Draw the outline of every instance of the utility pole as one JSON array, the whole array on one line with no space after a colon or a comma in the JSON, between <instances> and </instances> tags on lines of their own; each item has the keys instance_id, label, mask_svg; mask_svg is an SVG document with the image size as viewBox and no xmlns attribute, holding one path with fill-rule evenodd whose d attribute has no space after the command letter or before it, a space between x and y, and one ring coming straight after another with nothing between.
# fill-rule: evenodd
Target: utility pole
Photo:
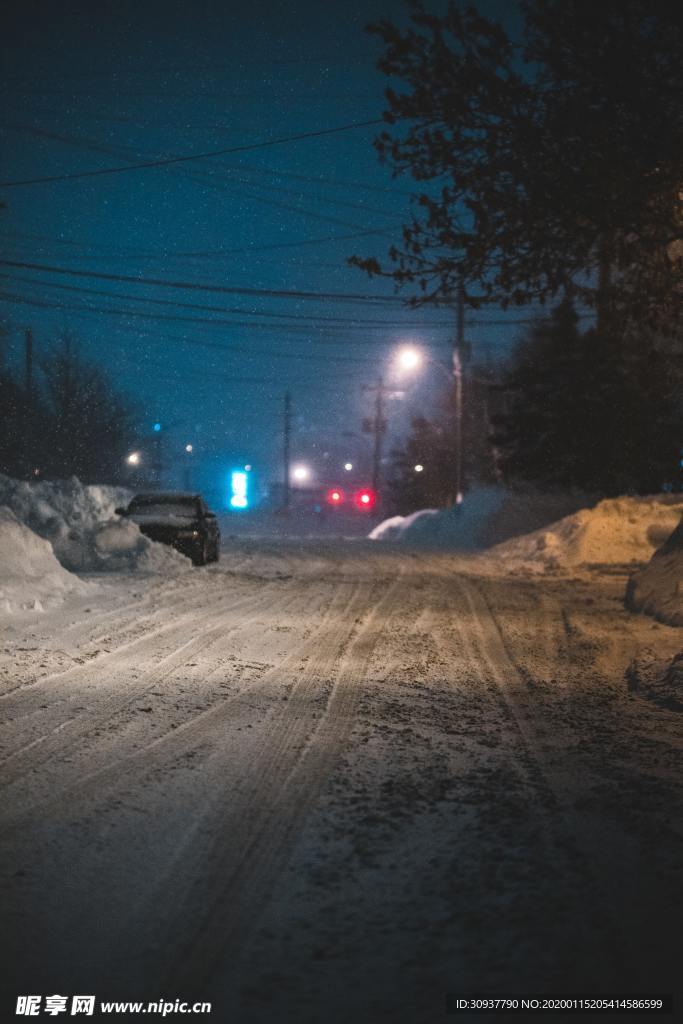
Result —
<instances>
[{"instance_id":1,"label":"utility pole","mask_svg":"<svg viewBox=\"0 0 683 1024\"><path fill-rule=\"evenodd\" d=\"M290 451L291 429L291 396L289 390L284 397L283 449L283 466L284 470L283 489L283 500L282 507L284 512L288 512L290 504Z\"/></svg>"},{"instance_id":2,"label":"utility pole","mask_svg":"<svg viewBox=\"0 0 683 1024\"><path fill-rule=\"evenodd\" d=\"M377 380L375 399L374 436L373 465L372 488L378 495L380 486L381 476L382 437L385 425L383 414L383 381L381 377Z\"/></svg>"},{"instance_id":3,"label":"utility pole","mask_svg":"<svg viewBox=\"0 0 683 1024\"><path fill-rule=\"evenodd\" d=\"M386 431L387 425L384 408L384 395L392 390L384 385L381 376L374 386L365 386L363 390L375 394L375 409L373 417L369 417L363 421L363 431L374 435L373 455L372 487L378 496L381 484L382 444L383 436Z\"/></svg>"},{"instance_id":4,"label":"utility pole","mask_svg":"<svg viewBox=\"0 0 683 1024\"><path fill-rule=\"evenodd\" d=\"M154 454L153 471L156 487L159 491L162 485L163 467L162 440L162 424L157 422L154 426Z\"/></svg>"},{"instance_id":5,"label":"utility pole","mask_svg":"<svg viewBox=\"0 0 683 1024\"><path fill-rule=\"evenodd\" d=\"M455 428L454 432L455 460L454 472L455 478L455 502L456 508L460 508L463 498L463 394L462 363L464 351L464 289L461 282L458 289L458 293L456 313L456 337L453 355L454 394L455 402Z\"/></svg>"},{"instance_id":6,"label":"utility pole","mask_svg":"<svg viewBox=\"0 0 683 1024\"><path fill-rule=\"evenodd\" d=\"M33 337L31 328L26 328L25 333L25 386L28 399L31 400L33 391Z\"/></svg>"}]
</instances>

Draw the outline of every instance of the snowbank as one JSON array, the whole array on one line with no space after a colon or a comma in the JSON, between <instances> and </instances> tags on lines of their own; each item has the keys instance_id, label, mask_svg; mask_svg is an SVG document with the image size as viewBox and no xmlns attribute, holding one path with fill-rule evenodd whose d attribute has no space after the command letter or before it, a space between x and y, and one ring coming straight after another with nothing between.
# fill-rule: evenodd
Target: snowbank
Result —
<instances>
[{"instance_id":1,"label":"snowbank","mask_svg":"<svg viewBox=\"0 0 683 1024\"><path fill-rule=\"evenodd\" d=\"M661 548L654 553L649 563L630 578L626 589L626 604L631 610L640 611L653 616L663 622L677 626L683 626L683 518L675 530Z\"/></svg>"},{"instance_id":2,"label":"snowbank","mask_svg":"<svg viewBox=\"0 0 683 1024\"><path fill-rule=\"evenodd\" d=\"M581 510L545 528L495 546L486 553L511 567L516 565L538 570L569 569L591 565L645 563L677 526L683 512L683 499L678 495L662 495L644 498L623 497L603 500L593 508Z\"/></svg>"},{"instance_id":3,"label":"snowbank","mask_svg":"<svg viewBox=\"0 0 683 1024\"><path fill-rule=\"evenodd\" d=\"M39 612L61 602L68 593L85 593L91 586L60 565L49 542L39 537L18 520L13 511L5 506L0 506L0 614L29 610Z\"/></svg>"},{"instance_id":4,"label":"snowbank","mask_svg":"<svg viewBox=\"0 0 683 1024\"><path fill-rule=\"evenodd\" d=\"M627 668L625 675L629 691L651 700L672 710L683 711L683 652L676 655L671 661L660 659L652 649L646 649L639 654Z\"/></svg>"},{"instance_id":5,"label":"snowbank","mask_svg":"<svg viewBox=\"0 0 683 1024\"><path fill-rule=\"evenodd\" d=\"M139 569L145 571L176 572L191 568L189 560L172 549L153 542L142 535L134 523L114 516L114 508L127 504L132 494L123 488L95 485L83 485L75 476L67 481L24 482L0 475L0 503L9 507L18 519L37 535L49 541L56 557L63 567L73 572L83 572Z\"/></svg>"},{"instance_id":6,"label":"snowbank","mask_svg":"<svg viewBox=\"0 0 683 1024\"><path fill-rule=\"evenodd\" d=\"M404 517L398 516L387 519L374 528L368 536L370 540L397 542L411 546L431 549L471 551L481 547L491 518L498 510L504 499L504 490L497 488L483 488L467 495L463 504L457 508L441 510L427 509L418 511Z\"/></svg>"}]
</instances>

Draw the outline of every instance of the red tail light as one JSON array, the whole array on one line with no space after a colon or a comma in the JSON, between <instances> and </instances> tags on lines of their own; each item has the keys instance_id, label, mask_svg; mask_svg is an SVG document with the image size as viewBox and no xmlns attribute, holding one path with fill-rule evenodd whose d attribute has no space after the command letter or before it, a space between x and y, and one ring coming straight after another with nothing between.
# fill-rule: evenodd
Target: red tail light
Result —
<instances>
[{"instance_id":1,"label":"red tail light","mask_svg":"<svg viewBox=\"0 0 683 1024\"><path fill-rule=\"evenodd\" d=\"M335 506L341 505L345 500L345 494L341 488L332 488L328 490L326 497L328 504Z\"/></svg>"},{"instance_id":2,"label":"red tail light","mask_svg":"<svg viewBox=\"0 0 683 1024\"><path fill-rule=\"evenodd\" d=\"M365 488L358 491L354 496L354 503L359 510L364 511L368 511L372 510L376 503L376 494L371 488Z\"/></svg>"}]
</instances>

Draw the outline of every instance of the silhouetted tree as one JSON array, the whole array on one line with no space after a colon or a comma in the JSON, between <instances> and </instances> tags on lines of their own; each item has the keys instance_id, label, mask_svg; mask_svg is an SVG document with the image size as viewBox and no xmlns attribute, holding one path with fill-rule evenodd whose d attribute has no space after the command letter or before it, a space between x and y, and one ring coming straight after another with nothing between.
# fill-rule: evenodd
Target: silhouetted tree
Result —
<instances>
[{"instance_id":1,"label":"silhouetted tree","mask_svg":"<svg viewBox=\"0 0 683 1024\"><path fill-rule=\"evenodd\" d=\"M494 417L494 442L498 449L501 469L506 480L528 481L549 488L573 488L610 495L628 492L653 493L675 479L677 452L682 440L681 361L653 338L643 345L641 338L600 333L595 329L580 333L576 316L568 304L563 304L549 319L539 322L518 345L502 384L505 411Z\"/></svg>"},{"instance_id":2,"label":"silhouetted tree","mask_svg":"<svg viewBox=\"0 0 683 1024\"><path fill-rule=\"evenodd\" d=\"M55 478L77 475L83 482L114 482L120 478L123 458L134 437L134 411L129 399L117 390L108 375L102 368L82 357L74 340L69 334L65 334L53 353L44 358L41 364L48 410L51 420L50 445L44 455L45 475Z\"/></svg>"},{"instance_id":3,"label":"silhouetted tree","mask_svg":"<svg viewBox=\"0 0 683 1024\"><path fill-rule=\"evenodd\" d=\"M390 251L388 267L375 258L351 260L371 273L388 275L400 285L416 284L422 300L450 299L462 283L470 306L492 299L504 306L546 300L567 294L598 308L600 330L607 315L670 329L680 320L683 303L683 119L680 112L683 93L683 6L649 0L531 0L523 5L522 45L514 44L500 23L483 16L476 8L450 4L445 14L431 14L414 2L410 27L402 28L386 20L369 27L387 46L379 67L391 78L385 118L391 127L375 141L380 157L398 173L407 172L425 186L400 243Z\"/></svg>"}]
</instances>

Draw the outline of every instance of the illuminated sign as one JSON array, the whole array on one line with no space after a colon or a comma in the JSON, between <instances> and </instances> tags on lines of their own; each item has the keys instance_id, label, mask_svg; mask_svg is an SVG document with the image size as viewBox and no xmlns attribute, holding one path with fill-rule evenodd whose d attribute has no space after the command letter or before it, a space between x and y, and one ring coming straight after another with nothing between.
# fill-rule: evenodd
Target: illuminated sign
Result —
<instances>
[{"instance_id":1,"label":"illuminated sign","mask_svg":"<svg viewBox=\"0 0 683 1024\"><path fill-rule=\"evenodd\" d=\"M231 488L230 507L237 509L244 509L248 507L248 474L244 471L234 471L231 475Z\"/></svg>"}]
</instances>

